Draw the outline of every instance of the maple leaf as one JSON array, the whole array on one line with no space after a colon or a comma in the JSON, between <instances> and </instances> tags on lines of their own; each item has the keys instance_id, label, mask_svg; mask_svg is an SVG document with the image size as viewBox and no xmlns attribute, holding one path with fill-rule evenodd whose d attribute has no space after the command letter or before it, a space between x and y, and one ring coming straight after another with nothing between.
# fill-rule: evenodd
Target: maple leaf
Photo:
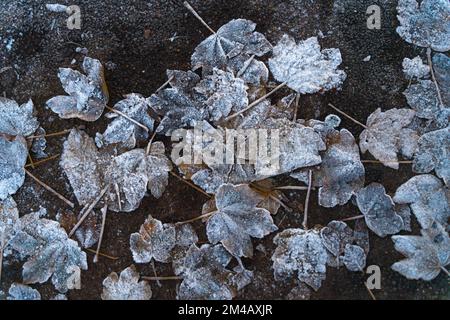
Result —
<instances>
[{"instance_id":1,"label":"maple leaf","mask_svg":"<svg viewBox=\"0 0 450 320\"><path fill-rule=\"evenodd\" d=\"M99 60L85 57L82 66L82 68L86 75L83 74L78 71L68 68L60 68L58 75L64 90L70 96L56 96L47 101L47 107L64 119L77 118L86 121L96 121L102 114L109 100L108 91L104 77L103 68Z\"/></svg>"},{"instance_id":2,"label":"maple leaf","mask_svg":"<svg viewBox=\"0 0 450 320\"><path fill-rule=\"evenodd\" d=\"M23 185L25 178L25 172L24 167L26 163L28 155L28 148L26 140L20 136L10 139L0 133L0 200L4 200L10 195L15 194L18 189Z\"/></svg>"},{"instance_id":3,"label":"maple leaf","mask_svg":"<svg viewBox=\"0 0 450 320\"><path fill-rule=\"evenodd\" d=\"M106 115L109 118L113 118L113 120L108 126L105 132L102 134L97 133L95 141L98 147L101 147L112 144L119 144L123 145L125 149L132 149L136 146L136 142L146 140L148 139L148 132L128 119L115 113L110 113ZM114 109L119 111L126 115L130 118L147 127L149 131L153 130L154 121L147 112L149 106L147 100L139 94L130 94L125 96L126 99L119 101L114 107Z\"/></svg>"},{"instance_id":4,"label":"maple leaf","mask_svg":"<svg viewBox=\"0 0 450 320\"><path fill-rule=\"evenodd\" d=\"M7 300L29 301L34 300L41 300L41 296L38 290L32 288L27 285L17 283L13 283L9 289L8 294Z\"/></svg>"},{"instance_id":5,"label":"maple leaf","mask_svg":"<svg viewBox=\"0 0 450 320\"><path fill-rule=\"evenodd\" d=\"M393 199L395 203L404 204L409 204L420 224L423 229L429 229L435 221L443 225L447 225L447 221L450 216L450 207L449 202L450 200L447 195L447 190L439 179L432 175L425 174L412 177L412 178L398 188Z\"/></svg>"},{"instance_id":6,"label":"maple leaf","mask_svg":"<svg viewBox=\"0 0 450 320\"><path fill-rule=\"evenodd\" d=\"M21 258L28 259L23 266L22 276L25 284L38 283L43 283L51 278L53 284L58 291L64 293L71 289L79 289L81 269L87 271L87 265L86 254L81 250L76 242L68 238L66 231L55 221L40 218L39 212L26 215L20 218L21 228L10 241L11 248L20 253Z\"/></svg>"},{"instance_id":7,"label":"maple leaf","mask_svg":"<svg viewBox=\"0 0 450 320\"><path fill-rule=\"evenodd\" d=\"M446 185L448 185L450 180L450 159L448 155L450 154L450 127L448 127L443 129L429 132L421 136L418 142L418 146L415 155L413 165L413 171L417 173L428 173L434 170L437 176L443 179Z\"/></svg>"},{"instance_id":8,"label":"maple leaf","mask_svg":"<svg viewBox=\"0 0 450 320\"><path fill-rule=\"evenodd\" d=\"M150 300L152 296L152 291L150 286L147 281L140 281L140 276L133 264L122 271L119 276L117 273L113 272L103 281L103 291L101 295L101 300Z\"/></svg>"},{"instance_id":9,"label":"maple leaf","mask_svg":"<svg viewBox=\"0 0 450 320\"><path fill-rule=\"evenodd\" d=\"M356 202L359 209L364 216L368 227L380 237L385 237L386 235L395 234L406 228L403 219L396 210L395 205L391 197L387 195L383 186L377 183L372 183L361 190L356 194Z\"/></svg>"},{"instance_id":10,"label":"maple leaf","mask_svg":"<svg viewBox=\"0 0 450 320\"><path fill-rule=\"evenodd\" d=\"M435 222L430 228L421 230L421 236L393 236L392 239L395 245L395 249L404 255L407 258L393 264L391 268L409 279L430 281L437 277L444 267L450 263L450 240L447 232L442 226Z\"/></svg>"},{"instance_id":11,"label":"maple leaf","mask_svg":"<svg viewBox=\"0 0 450 320\"><path fill-rule=\"evenodd\" d=\"M286 229L274 237L274 243L277 247L272 257L275 280L279 281L290 277L297 273L298 280L307 284L316 291L321 287L322 282L326 277L326 267L328 256L327 251L322 242L319 232L315 230L310 230L306 231L302 229Z\"/></svg>"},{"instance_id":12,"label":"maple leaf","mask_svg":"<svg viewBox=\"0 0 450 320\"><path fill-rule=\"evenodd\" d=\"M314 93L321 91L327 91L335 88L339 88L346 79L346 72L337 69L342 62L341 54L339 49L327 49L321 50L317 37L312 37L297 44L293 38L285 34L273 49L273 55L269 60L269 67L276 80L287 84L290 88L301 94Z\"/></svg>"},{"instance_id":13,"label":"maple leaf","mask_svg":"<svg viewBox=\"0 0 450 320\"><path fill-rule=\"evenodd\" d=\"M217 211L214 212L207 222L206 230L209 241L213 244L221 242L226 249L233 255L237 257L253 257L253 246L250 237L261 238L272 232L278 230L270 215L270 212L265 209L255 207L261 202L261 197L247 185L241 185L223 184L217 191L215 198Z\"/></svg>"},{"instance_id":14,"label":"maple leaf","mask_svg":"<svg viewBox=\"0 0 450 320\"><path fill-rule=\"evenodd\" d=\"M19 106L17 102L0 96L0 133L12 136L22 136L24 137L32 135L39 127L39 122L35 116L35 112L33 103L31 99L26 103Z\"/></svg>"},{"instance_id":15,"label":"maple leaf","mask_svg":"<svg viewBox=\"0 0 450 320\"><path fill-rule=\"evenodd\" d=\"M398 13L397 17L401 25L397 29L397 33L406 41L415 45L423 47L429 47L436 51L444 52L450 50L450 21L448 17L450 10L450 3L446 0L424 0L419 3L415 0L399 0L397 8Z\"/></svg>"},{"instance_id":16,"label":"maple leaf","mask_svg":"<svg viewBox=\"0 0 450 320\"><path fill-rule=\"evenodd\" d=\"M360 146L362 153L369 151L374 157L382 162L386 166L395 169L399 168L397 153L400 152L406 156L412 156L411 150L414 150L417 143L418 137L414 130L408 128L415 115L415 111L408 109L391 109L384 112L379 108L367 118L367 128L360 134Z\"/></svg>"},{"instance_id":17,"label":"maple leaf","mask_svg":"<svg viewBox=\"0 0 450 320\"><path fill-rule=\"evenodd\" d=\"M215 68L225 70L229 59L242 54L249 55L262 56L272 49L271 45L261 33L255 32L256 24L249 20L241 19L235 19L230 21L218 29L216 33L203 40L196 48L191 58L192 70L202 68L203 74L209 74Z\"/></svg>"}]
</instances>

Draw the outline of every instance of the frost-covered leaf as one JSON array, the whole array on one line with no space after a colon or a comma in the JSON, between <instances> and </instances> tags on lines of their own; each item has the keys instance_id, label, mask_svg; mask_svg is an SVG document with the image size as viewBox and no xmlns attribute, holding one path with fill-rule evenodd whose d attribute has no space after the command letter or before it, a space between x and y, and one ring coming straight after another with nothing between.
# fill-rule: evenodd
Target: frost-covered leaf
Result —
<instances>
[{"instance_id":1,"label":"frost-covered leaf","mask_svg":"<svg viewBox=\"0 0 450 320\"><path fill-rule=\"evenodd\" d=\"M364 270L366 263L366 255L364 251L364 249L357 245L355 245L347 244L345 248L344 255L342 259L343 262L346 267L349 271L360 272Z\"/></svg>"},{"instance_id":2,"label":"frost-covered leaf","mask_svg":"<svg viewBox=\"0 0 450 320\"><path fill-rule=\"evenodd\" d=\"M33 103L31 99L26 103L19 105L16 101L2 97L0 97L0 133L15 136L19 135L24 137L32 135L39 127L39 122L35 116L35 112Z\"/></svg>"},{"instance_id":3,"label":"frost-covered leaf","mask_svg":"<svg viewBox=\"0 0 450 320\"><path fill-rule=\"evenodd\" d=\"M450 50L450 21L448 17L450 13L450 4L448 0L424 0L420 2L413 0L399 0L397 8L398 13L397 17L401 25L397 29L397 33L406 41L415 45L423 47L429 47L436 51L444 52Z\"/></svg>"},{"instance_id":4,"label":"frost-covered leaf","mask_svg":"<svg viewBox=\"0 0 450 320\"><path fill-rule=\"evenodd\" d=\"M7 197L4 201L0 201L0 253L7 247L10 241L14 236L16 232L20 229L20 225L19 214L16 203L12 197Z\"/></svg>"},{"instance_id":5,"label":"frost-covered leaf","mask_svg":"<svg viewBox=\"0 0 450 320\"><path fill-rule=\"evenodd\" d=\"M56 96L47 101L47 107L64 119L77 118L87 121L96 121L102 114L109 100L108 91L104 77L103 67L99 61L85 56L82 66L84 73L68 68L60 68L58 75L64 90L69 96Z\"/></svg>"},{"instance_id":6,"label":"frost-covered leaf","mask_svg":"<svg viewBox=\"0 0 450 320\"><path fill-rule=\"evenodd\" d=\"M106 116L114 119L108 126L105 132L102 134L97 133L96 140L97 147L101 147L112 144L121 144L126 149L132 149L136 146L136 142L146 140L148 139L148 134L145 130L128 119L115 113L111 113ZM118 102L113 108L125 114L132 119L147 127L151 132L153 129L154 121L147 112L149 107L147 100L139 94L128 94L125 99Z\"/></svg>"},{"instance_id":7,"label":"frost-covered leaf","mask_svg":"<svg viewBox=\"0 0 450 320\"><path fill-rule=\"evenodd\" d=\"M434 131L427 133L420 137L414 159L413 166L413 171L419 173L428 173L434 170L437 176L443 179L446 185L448 186L450 179L450 127L448 127L443 129Z\"/></svg>"},{"instance_id":8,"label":"frost-covered leaf","mask_svg":"<svg viewBox=\"0 0 450 320\"><path fill-rule=\"evenodd\" d=\"M28 301L29 300L41 300L41 296L38 290L32 288L27 285L17 283L13 283L9 289L9 295L7 299L10 300Z\"/></svg>"},{"instance_id":9,"label":"frost-covered leaf","mask_svg":"<svg viewBox=\"0 0 450 320\"><path fill-rule=\"evenodd\" d=\"M355 243L363 249L366 255L368 254L370 249L369 232L366 224L364 220L360 219L359 219L355 221L354 230L354 239Z\"/></svg>"},{"instance_id":10,"label":"frost-covered leaf","mask_svg":"<svg viewBox=\"0 0 450 320\"><path fill-rule=\"evenodd\" d=\"M30 149L33 154L34 158L40 159L45 158L48 156L45 150L47 147L47 141L45 137L46 133L45 128L44 130L41 126L35 131L35 135L40 137L33 139L32 145Z\"/></svg>"},{"instance_id":11,"label":"frost-covered leaf","mask_svg":"<svg viewBox=\"0 0 450 320\"><path fill-rule=\"evenodd\" d=\"M248 185L240 185L224 184L218 190L215 197L217 209L208 220L206 228L209 241L213 244L221 242L226 249L233 255L237 257L253 257L253 246L251 241L251 237L258 238L262 238L272 232L278 230L272 219L268 210L256 207L261 201L261 196L250 188Z\"/></svg>"},{"instance_id":12,"label":"frost-covered leaf","mask_svg":"<svg viewBox=\"0 0 450 320\"><path fill-rule=\"evenodd\" d=\"M200 76L195 73L191 71L171 70L167 70L167 75L168 79L170 79L169 83L171 87L176 89L186 95L190 95L193 88L197 85L200 80Z\"/></svg>"},{"instance_id":13,"label":"frost-covered leaf","mask_svg":"<svg viewBox=\"0 0 450 320\"><path fill-rule=\"evenodd\" d=\"M416 112L416 116L421 118L428 119L434 119L438 116L441 109L440 103L436 89L435 84L430 80L420 80L418 84L413 84L406 89L403 94L404 94L406 98L408 103Z\"/></svg>"},{"instance_id":14,"label":"frost-covered leaf","mask_svg":"<svg viewBox=\"0 0 450 320\"><path fill-rule=\"evenodd\" d=\"M330 253L337 258L344 253L344 251L347 245L352 243L354 239L353 236L353 231L345 222L339 221L331 221L327 226L321 229L320 234L321 239L323 244Z\"/></svg>"},{"instance_id":15,"label":"frost-covered leaf","mask_svg":"<svg viewBox=\"0 0 450 320\"><path fill-rule=\"evenodd\" d=\"M262 33L255 32L256 24L249 20L241 19L235 19L230 21L218 29L216 33L208 37L197 46L191 58L192 70L202 68L203 74L208 74L212 72L213 68L217 68L225 70L229 59L241 55L250 55L261 56L270 51L272 47Z\"/></svg>"},{"instance_id":16,"label":"frost-covered leaf","mask_svg":"<svg viewBox=\"0 0 450 320\"><path fill-rule=\"evenodd\" d=\"M418 56L412 59L406 58L405 57L402 64L404 73L408 79L414 79L412 78L420 79L428 77L430 74L430 68L428 65L424 64L422 58Z\"/></svg>"},{"instance_id":17,"label":"frost-covered leaf","mask_svg":"<svg viewBox=\"0 0 450 320\"><path fill-rule=\"evenodd\" d=\"M379 108L367 118L367 128L360 134L360 146L362 153L369 151L374 157L382 162L386 166L398 170L399 166L397 155L400 152L406 156L413 156L409 153L416 148L418 137L414 130L407 128L413 119L415 114L414 110L406 109L394 109L383 112Z\"/></svg>"},{"instance_id":18,"label":"frost-covered leaf","mask_svg":"<svg viewBox=\"0 0 450 320\"><path fill-rule=\"evenodd\" d=\"M305 283L317 291L321 286L322 282L326 277L326 265L328 257L327 251L322 242L319 232L314 230L310 230L306 231L301 229L286 229L274 238L274 242L277 247L272 257L275 280L279 281L291 277L297 272L298 280Z\"/></svg>"},{"instance_id":19,"label":"frost-covered leaf","mask_svg":"<svg viewBox=\"0 0 450 320\"><path fill-rule=\"evenodd\" d=\"M411 179L398 188L393 199L396 203L403 204L409 204L418 221L423 229L429 229L435 221L445 226L450 216L450 200L447 194L448 190L439 179L432 175L425 174L412 177Z\"/></svg>"},{"instance_id":20,"label":"frost-covered leaf","mask_svg":"<svg viewBox=\"0 0 450 320\"><path fill-rule=\"evenodd\" d=\"M24 167L27 161L28 151L27 143L23 137L18 136L11 140L10 140L5 136L0 134L0 200L4 200L10 195L15 194L18 189L23 185L25 178L25 172Z\"/></svg>"},{"instance_id":21,"label":"frost-covered leaf","mask_svg":"<svg viewBox=\"0 0 450 320\"><path fill-rule=\"evenodd\" d=\"M432 59L435 76L441 91L442 97L444 104L447 108L450 108L450 57L441 53L439 53L434 55Z\"/></svg>"},{"instance_id":22,"label":"frost-covered leaf","mask_svg":"<svg viewBox=\"0 0 450 320\"><path fill-rule=\"evenodd\" d=\"M257 87L268 82L269 75L269 71L267 67L263 62L256 59L252 56L246 54L242 54L235 57L231 58L228 62L227 68L229 69L240 78L244 80L246 84Z\"/></svg>"},{"instance_id":23,"label":"frost-covered leaf","mask_svg":"<svg viewBox=\"0 0 450 320\"><path fill-rule=\"evenodd\" d=\"M380 237L384 237L387 235L395 234L404 229L403 218L395 211L395 207L391 197L385 193L385 189L381 184L373 183L359 191L356 195L356 200L359 210L363 213L368 227Z\"/></svg>"},{"instance_id":24,"label":"frost-covered leaf","mask_svg":"<svg viewBox=\"0 0 450 320\"><path fill-rule=\"evenodd\" d=\"M136 270L134 264L121 271L120 276L113 272L103 281L103 291L101 295L102 300L150 300L152 296L152 291L150 285L145 281L140 281L140 275Z\"/></svg>"},{"instance_id":25,"label":"frost-covered leaf","mask_svg":"<svg viewBox=\"0 0 450 320\"><path fill-rule=\"evenodd\" d=\"M339 49L327 49L321 50L317 37L312 37L297 44L291 36L284 35L273 50L273 57L269 59L269 67L276 80L287 83L290 88L301 94L314 93L322 91L327 91L336 88L340 88L346 77L346 72L337 69L342 62L341 54Z\"/></svg>"},{"instance_id":26,"label":"frost-covered leaf","mask_svg":"<svg viewBox=\"0 0 450 320\"><path fill-rule=\"evenodd\" d=\"M242 79L237 78L231 73L214 68L212 75L206 77L193 89L197 100L204 104L209 112L211 120L216 122L228 116L232 111L237 112L245 108L248 104L247 87Z\"/></svg>"},{"instance_id":27,"label":"frost-covered leaf","mask_svg":"<svg viewBox=\"0 0 450 320\"><path fill-rule=\"evenodd\" d=\"M404 255L406 259L397 262L392 265L392 269L398 272L407 278L412 279L430 281L437 277L442 270L440 269L450 264L450 240L448 234L444 228L436 222L430 228L421 230L421 236L393 236L392 239L395 245L395 249Z\"/></svg>"},{"instance_id":28,"label":"frost-covered leaf","mask_svg":"<svg viewBox=\"0 0 450 320\"><path fill-rule=\"evenodd\" d=\"M87 270L87 265L86 254L81 250L76 242L68 238L66 231L55 221L44 219L40 219L39 213L31 213L20 218L21 228L10 242L11 248L18 252L22 258L27 260L23 266L22 276L25 284L38 283L43 283L51 278L53 284L58 291L64 293L71 289L79 289L81 281L81 270Z\"/></svg>"}]
</instances>

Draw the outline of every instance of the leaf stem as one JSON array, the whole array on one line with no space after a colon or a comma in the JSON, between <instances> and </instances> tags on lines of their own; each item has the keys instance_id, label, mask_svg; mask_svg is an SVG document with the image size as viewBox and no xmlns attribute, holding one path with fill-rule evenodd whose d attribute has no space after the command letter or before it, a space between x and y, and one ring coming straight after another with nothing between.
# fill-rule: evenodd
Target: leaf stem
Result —
<instances>
[{"instance_id":1,"label":"leaf stem","mask_svg":"<svg viewBox=\"0 0 450 320\"><path fill-rule=\"evenodd\" d=\"M332 108L336 111L342 115L343 115L354 122L355 123L361 126L366 129L368 129L368 127L351 116L344 112L339 109L330 103L327 105Z\"/></svg>"},{"instance_id":2,"label":"leaf stem","mask_svg":"<svg viewBox=\"0 0 450 320\"><path fill-rule=\"evenodd\" d=\"M188 220L175 223L175 225L181 225L193 222L207 218L213 215L217 211L211 211L213 212L209 212L196 217Z\"/></svg>"},{"instance_id":3,"label":"leaf stem","mask_svg":"<svg viewBox=\"0 0 450 320\"><path fill-rule=\"evenodd\" d=\"M313 176L313 172L314 171L310 170L308 172L308 189L305 201L304 216L303 222L302 224L304 229L307 230L308 230L307 224L308 220L308 212L310 196L312 185Z\"/></svg>"},{"instance_id":4,"label":"leaf stem","mask_svg":"<svg viewBox=\"0 0 450 320\"><path fill-rule=\"evenodd\" d=\"M93 262L97 264L98 260L100 249L102 242L104 232L106 221L106 217L108 208L106 204L101 210L102 212L102 222L100 234L98 243L96 253L94 257Z\"/></svg>"},{"instance_id":5,"label":"leaf stem","mask_svg":"<svg viewBox=\"0 0 450 320\"><path fill-rule=\"evenodd\" d=\"M109 259L112 260L118 260L119 258L120 257L116 257L109 255L99 252L98 251L98 255ZM89 248L84 249L90 253L97 254L97 251Z\"/></svg>"},{"instance_id":6,"label":"leaf stem","mask_svg":"<svg viewBox=\"0 0 450 320\"><path fill-rule=\"evenodd\" d=\"M162 276L156 277L142 276L140 277L144 280L151 281L155 281L172 280L182 280L183 278L179 276Z\"/></svg>"},{"instance_id":7,"label":"leaf stem","mask_svg":"<svg viewBox=\"0 0 450 320\"><path fill-rule=\"evenodd\" d=\"M110 111L115 113L125 118L131 122L138 126L147 132L149 132L149 129L144 125L133 119L124 113L116 109L112 108L108 106L106 106L106 109L110 110Z\"/></svg>"},{"instance_id":8,"label":"leaf stem","mask_svg":"<svg viewBox=\"0 0 450 320\"><path fill-rule=\"evenodd\" d=\"M244 65L238 72L236 76L237 77L241 77L246 71L253 61L255 57L254 53L247 61L245 61Z\"/></svg>"},{"instance_id":9,"label":"leaf stem","mask_svg":"<svg viewBox=\"0 0 450 320\"><path fill-rule=\"evenodd\" d=\"M434 82L436 89L437 93L441 108L443 108L445 107L443 101L440 88L436 79L433 64L431 54L431 48L427 48L427 57L433 82Z\"/></svg>"},{"instance_id":10,"label":"leaf stem","mask_svg":"<svg viewBox=\"0 0 450 320\"><path fill-rule=\"evenodd\" d=\"M184 3L183 3L186 8L203 24L211 33L216 34L216 33L203 19L194 9L186 0Z\"/></svg>"},{"instance_id":11,"label":"leaf stem","mask_svg":"<svg viewBox=\"0 0 450 320\"><path fill-rule=\"evenodd\" d=\"M59 157L61 155L57 154L55 155L54 155L50 157L43 159L39 161L35 161L33 164L34 164L34 167L39 166L39 165L55 159ZM25 168L33 167L31 163L27 164L26 163Z\"/></svg>"},{"instance_id":12,"label":"leaf stem","mask_svg":"<svg viewBox=\"0 0 450 320\"><path fill-rule=\"evenodd\" d=\"M25 139L29 139L31 140L41 138L53 137L58 136L64 135L70 132L71 130L69 129L67 129L62 131L48 134L36 135L29 136Z\"/></svg>"}]
</instances>

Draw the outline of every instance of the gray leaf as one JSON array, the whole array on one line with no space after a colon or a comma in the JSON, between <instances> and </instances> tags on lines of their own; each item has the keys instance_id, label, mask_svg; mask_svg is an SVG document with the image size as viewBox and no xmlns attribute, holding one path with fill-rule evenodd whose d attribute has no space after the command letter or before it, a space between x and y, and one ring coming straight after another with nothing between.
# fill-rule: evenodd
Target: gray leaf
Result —
<instances>
[{"instance_id":1,"label":"gray leaf","mask_svg":"<svg viewBox=\"0 0 450 320\"><path fill-rule=\"evenodd\" d=\"M420 80L418 84L413 84L406 89L403 94L404 94L406 98L408 103L416 112L416 116L421 118L428 119L436 119L441 109L440 103L434 82L430 80Z\"/></svg>"},{"instance_id":2,"label":"gray leaf","mask_svg":"<svg viewBox=\"0 0 450 320\"><path fill-rule=\"evenodd\" d=\"M28 151L27 143L24 138L18 135L15 139L9 140L7 137L0 134L0 200L4 200L10 195L15 194L18 189L23 185L25 178L25 172L24 167L27 161Z\"/></svg>"},{"instance_id":3,"label":"gray leaf","mask_svg":"<svg viewBox=\"0 0 450 320\"><path fill-rule=\"evenodd\" d=\"M345 248L345 253L342 259L344 264L349 271L360 272L364 270L366 263L366 255L363 249L357 245L353 245L347 244Z\"/></svg>"},{"instance_id":4,"label":"gray leaf","mask_svg":"<svg viewBox=\"0 0 450 320\"><path fill-rule=\"evenodd\" d=\"M134 265L132 265L120 272L120 276L113 272L103 281L103 291L101 296L102 300L150 300L152 296L152 291L150 285L145 281L139 281L140 277L139 273L136 270Z\"/></svg>"},{"instance_id":5,"label":"gray leaf","mask_svg":"<svg viewBox=\"0 0 450 320\"><path fill-rule=\"evenodd\" d=\"M8 293L9 293L7 300L17 300L21 301L36 300L41 300L41 296L39 292L35 289L32 288L27 285L17 283L13 283L10 288Z\"/></svg>"},{"instance_id":6,"label":"gray leaf","mask_svg":"<svg viewBox=\"0 0 450 320\"><path fill-rule=\"evenodd\" d=\"M19 106L16 101L12 100L2 97L0 97L0 133L15 136L19 135L24 137L32 135L39 127L39 122L35 116L35 112L33 103L31 99L26 103Z\"/></svg>"}]
</instances>

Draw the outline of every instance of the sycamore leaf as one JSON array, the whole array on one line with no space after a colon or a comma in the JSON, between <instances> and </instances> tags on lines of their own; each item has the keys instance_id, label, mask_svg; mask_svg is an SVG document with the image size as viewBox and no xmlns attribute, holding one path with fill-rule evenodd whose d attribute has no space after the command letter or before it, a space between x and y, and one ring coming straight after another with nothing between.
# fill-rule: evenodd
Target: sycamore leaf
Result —
<instances>
[{"instance_id":1,"label":"sycamore leaf","mask_svg":"<svg viewBox=\"0 0 450 320\"><path fill-rule=\"evenodd\" d=\"M434 55L432 60L435 73L435 76L440 88L444 105L450 108L450 57L441 53L439 53Z\"/></svg>"},{"instance_id":2,"label":"sycamore leaf","mask_svg":"<svg viewBox=\"0 0 450 320\"><path fill-rule=\"evenodd\" d=\"M406 89L403 94L404 94L406 98L408 103L416 112L416 116L420 118L429 119L433 119L437 118L441 109L440 103L436 89L435 84L430 80L420 80L417 84L413 84Z\"/></svg>"},{"instance_id":3,"label":"sycamore leaf","mask_svg":"<svg viewBox=\"0 0 450 320\"><path fill-rule=\"evenodd\" d=\"M434 170L437 176L443 179L446 185L448 185L450 180L450 127L448 127L443 129L434 131L427 133L420 137L414 159L413 166L413 171L417 173L428 173Z\"/></svg>"},{"instance_id":4,"label":"sycamore leaf","mask_svg":"<svg viewBox=\"0 0 450 320\"><path fill-rule=\"evenodd\" d=\"M80 275L81 270L87 270L87 265L86 254L81 250L76 242L68 238L66 231L55 221L44 219L40 219L39 213L31 213L20 218L21 228L16 234L10 242L11 248L20 253L21 257L28 259L23 266L22 276L25 284L38 283L43 283L51 278L53 284L58 291L64 293L71 289L79 289L81 280Z\"/></svg>"},{"instance_id":5,"label":"sycamore leaf","mask_svg":"<svg viewBox=\"0 0 450 320\"><path fill-rule=\"evenodd\" d=\"M416 78L417 79L421 79L429 77L430 73L430 68L428 65L424 64L422 59L420 56L416 56L414 59L404 58L402 65L403 67L403 71L407 78L410 79Z\"/></svg>"},{"instance_id":6,"label":"sycamore leaf","mask_svg":"<svg viewBox=\"0 0 450 320\"><path fill-rule=\"evenodd\" d=\"M101 295L101 300L150 300L152 296L152 291L150 286L147 281L140 281L140 276L133 264L122 271L119 276L117 273L113 272L103 281L103 291Z\"/></svg>"},{"instance_id":7,"label":"sycamore leaf","mask_svg":"<svg viewBox=\"0 0 450 320\"><path fill-rule=\"evenodd\" d=\"M24 167L27 161L28 151L27 143L23 137L18 136L11 140L10 140L5 136L0 134L0 200L4 200L10 195L15 194L18 189L23 185L25 178L25 172Z\"/></svg>"},{"instance_id":8,"label":"sycamore leaf","mask_svg":"<svg viewBox=\"0 0 450 320\"><path fill-rule=\"evenodd\" d=\"M7 300L29 301L34 300L41 300L41 296L38 290L32 288L27 285L17 283L13 283L9 289L8 294Z\"/></svg>"},{"instance_id":9,"label":"sycamore leaf","mask_svg":"<svg viewBox=\"0 0 450 320\"><path fill-rule=\"evenodd\" d=\"M253 257L253 246L251 241L251 237L258 238L262 238L272 232L278 230L272 219L269 210L255 207L261 202L261 196L250 188L248 185L240 185L224 184L218 190L215 197L217 211L214 212L207 222L206 230L209 241L213 244L221 242L226 249L233 255L237 257Z\"/></svg>"},{"instance_id":10,"label":"sycamore leaf","mask_svg":"<svg viewBox=\"0 0 450 320\"><path fill-rule=\"evenodd\" d=\"M444 228L437 223L433 223L430 228L421 230L421 236L393 236L392 239L395 245L395 249L404 255L406 259L397 262L392 265L392 269L398 272L409 279L430 281L437 277L442 270L440 269L450 264L450 240L448 234Z\"/></svg>"},{"instance_id":11,"label":"sycamore leaf","mask_svg":"<svg viewBox=\"0 0 450 320\"><path fill-rule=\"evenodd\" d=\"M277 247L272 257L275 280L279 281L289 278L297 272L298 280L307 284L316 291L321 287L322 282L326 277L326 267L328 256L327 251L322 241L318 231L312 230L307 231L300 229L286 229L274 238L274 243Z\"/></svg>"},{"instance_id":12,"label":"sycamore leaf","mask_svg":"<svg viewBox=\"0 0 450 320\"><path fill-rule=\"evenodd\" d=\"M0 201L0 251L2 252L8 245L10 241L16 233L20 228L19 212L17 208L17 204L12 197L7 197L4 201Z\"/></svg>"},{"instance_id":13,"label":"sycamore leaf","mask_svg":"<svg viewBox=\"0 0 450 320\"><path fill-rule=\"evenodd\" d=\"M35 112L33 103L31 99L26 103L19 106L16 101L12 100L2 97L0 97L0 133L13 136L22 136L24 137L32 135L39 127L39 122L35 116Z\"/></svg>"},{"instance_id":14,"label":"sycamore leaf","mask_svg":"<svg viewBox=\"0 0 450 320\"><path fill-rule=\"evenodd\" d=\"M317 37L312 37L297 44L293 38L285 34L273 49L273 57L269 59L269 67L274 76L277 81L284 82L292 89L301 94L314 93L321 91L327 91L332 89L341 87L346 78L346 72L337 69L342 62L341 54L339 49L327 49L321 50Z\"/></svg>"},{"instance_id":15,"label":"sycamore leaf","mask_svg":"<svg viewBox=\"0 0 450 320\"><path fill-rule=\"evenodd\" d=\"M404 223L402 217L396 212L394 203L391 197L387 195L383 186L377 183L373 183L359 191L356 195L356 200L359 210L363 213L368 227L380 237L385 237L386 235L395 234L404 229Z\"/></svg>"},{"instance_id":16,"label":"sycamore leaf","mask_svg":"<svg viewBox=\"0 0 450 320\"><path fill-rule=\"evenodd\" d=\"M415 0L399 0L397 8L398 13L397 17L401 25L397 29L397 33L406 41L415 45L423 47L429 47L436 51L444 52L450 50L450 21L448 18L450 11L450 4L448 0L422 0L420 3Z\"/></svg>"},{"instance_id":17,"label":"sycamore leaf","mask_svg":"<svg viewBox=\"0 0 450 320\"><path fill-rule=\"evenodd\" d=\"M86 75L83 74L78 71L68 68L60 68L58 75L64 90L69 96L56 96L47 101L47 107L64 119L77 118L86 121L96 121L102 114L109 100L108 91L104 77L103 68L99 60L85 57L82 66L82 68Z\"/></svg>"},{"instance_id":18,"label":"sycamore leaf","mask_svg":"<svg viewBox=\"0 0 450 320\"><path fill-rule=\"evenodd\" d=\"M382 162L386 166L397 170L399 166L397 155L399 152L406 153L405 157L411 152L402 152L405 150L414 150L417 143L418 137L414 130L407 128L413 119L415 114L414 110L406 109L394 109L383 112L379 108L367 118L367 128L360 134L360 146L362 153L369 151L374 157Z\"/></svg>"},{"instance_id":19,"label":"sycamore leaf","mask_svg":"<svg viewBox=\"0 0 450 320\"><path fill-rule=\"evenodd\" d=\"M255 32L256 24L249 20L241 19L235 19L230 21L218 29L216 33L208 37L197 46L191 58L192 70L202 68L203 74L208 74L212 72L213 68L217 68L225 70L228 60L241 54L248 55L262 56L271 50L272 46L261 33Z\"/></svg>"},{"instance_id":20,"label":"sycamore leaf","mask_svg":"<svg viewBox=\"0 0 450 320\"><path fill-rule=\"evenodd\" d=\"M425 174L412 177L411 179L398 188L393 199L397 203L410 205L412 210L423 229L429 229L435 221L445 226L450 216L450 200L447 195L448 190L447 190L439 179L432 175Z\"/></svg>"},{"instance_id":21,"label":"sycamore leaf","mask_svg":"<svg viewBox=\"0 0 450 320\"><path fill-rule=\"evenodd\" d=\"M358 272L364 271L364 269L366 265L366 255L364 251L364 249L357 245L355 245L347 244L345 248L344 255L342 258L343 263L349 271Z\"/></svg>"},{"instance_id":22,"label":"sycamore leaf","mask_svg":"<svg viewBox=\"0 0 450 320\"><path fill-rule=\"evenodd\" d=\"M97 147L101 147L112 144L119 144L123 145L125 149L132 149L136 146L136 142L146 140L148 139L148 133L139 126L124 117L119 115L116 113L110 113L106 116L114 119L108 126L105 132L102 134L97 133L96 140ZM125 99L118 102L113 108L125 114L132 119L147 127L151 132L153 129L154 121L147 112L149 106L147 100L139 94L128 94Z\"/></svg>"}]
</instances>

